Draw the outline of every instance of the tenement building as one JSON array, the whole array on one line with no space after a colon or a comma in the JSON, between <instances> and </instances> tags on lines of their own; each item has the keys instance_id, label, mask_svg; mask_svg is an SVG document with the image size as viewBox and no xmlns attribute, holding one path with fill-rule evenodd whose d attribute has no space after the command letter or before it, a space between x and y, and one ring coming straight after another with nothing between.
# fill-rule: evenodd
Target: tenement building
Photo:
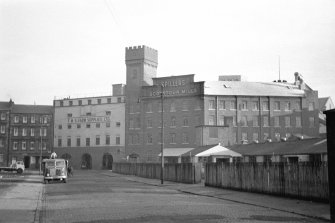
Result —
<instances>
[{"instance_id":1,"label":"tenement building","mask_svg":"<svg viewBox=\"0 0 335 223\"><path fill-rule=\"evenodd\" d=\"M58 156L69 160L70 164L76 169L80 168L89 169L111 169L113 161L120 161L124 156L125 125L124 120L125 111L124 84L113 85L113 96L90 97L80 98L66 98L59 100L54 100L54 108L55 112L54 119L54 150Z\"/></svg>"},{"instance_id":2,"label":"tenement building","mask_svg":"<svg viewBox=\"0 0 335 223\"><path fill-rule=\"evenodd\" d=\"M187 75L163 77L157 78L158 52L151 48L143 46L125 48L126 74L126 101L125 146L127 158L150 162L157 162L162 147L167 148L193 148L220 143L224 146L243 143L260 143L268 141L284 141L294 137L318 137L318 92L311 89L303 80L299 73L294 73L294 82L290 83L281 80L272 82L242 82L240 76L220 76L218 81L211 81L195 82L193 74Z\"/></svg>"},{"instance_id":3,"label":"tenement building","mask_svg":"<svg viewBox=\"0 0 335 223\"><path fill-rule=\"evenodd\" d=\"M8 166L17 161L24 161L24 162L26 168L38 169L42 159L50 156L52 150L53 128L53 106L37 105L24 105L16 104L11 100L8 102L0 102L0 166Z\"/></svg>"}]
</instances>

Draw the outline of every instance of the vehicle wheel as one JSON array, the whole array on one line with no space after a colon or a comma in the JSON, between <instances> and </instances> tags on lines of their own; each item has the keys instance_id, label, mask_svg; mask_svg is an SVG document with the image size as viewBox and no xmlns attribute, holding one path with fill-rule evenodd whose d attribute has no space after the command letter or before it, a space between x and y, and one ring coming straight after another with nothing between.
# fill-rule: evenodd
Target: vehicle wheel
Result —
<instances>
[{"instance_id":1,"label":"vehicle wheel","mask_svg":"<svg viewBox=\"0 0 335 223\"><path fill-rule=\"evenodd\" d=\"M63 183L66 183L67 181L67 179L63 179Z\"/></svg>"},{"instance_id":2,"label":"vehicle wheel","mask_svg":"<svg viewBox=\"0 0 335 223\"><path fill-rule=\"evenodd\" d=\"M23 173L23 169L19 168L17 171L18 174L22 174Z\"/></svg>"}]
</instances>

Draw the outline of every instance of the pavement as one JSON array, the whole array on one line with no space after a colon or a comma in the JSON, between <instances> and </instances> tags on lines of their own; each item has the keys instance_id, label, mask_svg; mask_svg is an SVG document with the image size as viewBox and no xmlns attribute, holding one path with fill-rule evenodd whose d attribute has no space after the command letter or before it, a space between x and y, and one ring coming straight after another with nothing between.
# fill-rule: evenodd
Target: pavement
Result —
<instances>
[{"instance_id":1,"label":"pavement","mask_svg":"<svg viewBox=\"0 0 335 223\"><path fill-rule=\"evenodd\" d=\"M322 203L295 199L256 193L245 192L205 186L204 183L196 184L185 184L167 181L164 181L163 186L160 179L153 179L143 178L135 176L125 175L114 173L110 171L106 175L113 176L123 177L130 181L138 182L159 187L164 187L176 190L181 192L195 195L215 198L234 202L244 204L255 206L262 207L284 212L297 214L302 216L309 217L326 221L330 221L330 205L326 203Z\"/></svg>"}]
</instances>

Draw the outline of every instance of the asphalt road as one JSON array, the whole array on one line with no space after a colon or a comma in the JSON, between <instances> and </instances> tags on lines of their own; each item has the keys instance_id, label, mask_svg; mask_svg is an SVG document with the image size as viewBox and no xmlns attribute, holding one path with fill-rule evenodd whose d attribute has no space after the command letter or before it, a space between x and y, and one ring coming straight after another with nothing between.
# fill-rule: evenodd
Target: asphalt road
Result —
<instances>
[{"instance_id":1,"label":"asphalt road","mask_svg":"<svg viewBox=\"0 0 335 223\"><path fill-rule=\"evenodd\" d=\"M208 197L185 193L166 187L160 187L130 180L127 176L116 175L110 174L106 171L76 171L74 176L70 178L67 183L52 183L44 185L40 204L34 222L119 222L123 223L134 222L181 222L185 223L190 222L320 222L320 220L262 207L217 199L212 197Z\"/></svg>"}]
</instances>

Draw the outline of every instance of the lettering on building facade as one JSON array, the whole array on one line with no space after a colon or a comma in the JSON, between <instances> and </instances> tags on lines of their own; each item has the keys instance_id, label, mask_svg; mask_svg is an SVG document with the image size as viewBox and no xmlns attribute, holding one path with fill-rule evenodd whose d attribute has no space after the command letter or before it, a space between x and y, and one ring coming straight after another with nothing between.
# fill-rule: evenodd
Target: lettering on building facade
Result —
<instances>
[{"instance_id":1,"label":"lettering on building facade","mask_svg":"<svg viewBox=\"0 0 335 223\"><path fill-rule=\"evenodd\" d=\"M68 123L102 123L109 122L111 121L109 116L91 116L87 117L74 117L68 118Z\"/></svg>"}]
</instances>

